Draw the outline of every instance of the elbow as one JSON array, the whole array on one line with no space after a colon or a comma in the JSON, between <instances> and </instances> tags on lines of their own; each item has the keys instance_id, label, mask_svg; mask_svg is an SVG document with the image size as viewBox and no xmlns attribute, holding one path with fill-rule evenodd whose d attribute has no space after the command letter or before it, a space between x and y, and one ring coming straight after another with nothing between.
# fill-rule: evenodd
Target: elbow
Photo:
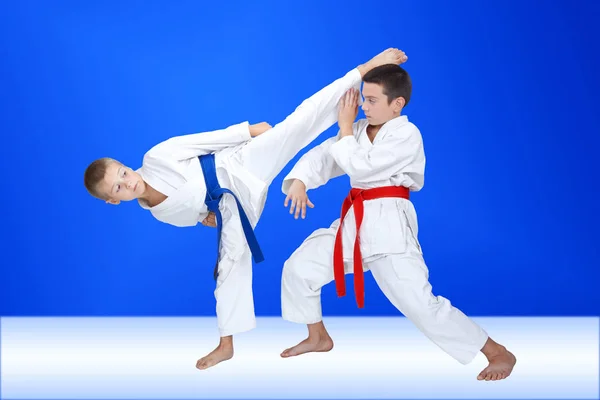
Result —
<instances>
[{"instance_id":1,"label":"elbow","mask_svg":"<svg viewBox=\"0 0 600 400\"><path fill-rule=\"evenodd\" d=\"M166 141L159 144L155 146L145 153L144 157L144 161L150 160L156 160L172 156L173 152L173 145L172 147L170 139Z\"/></svg>"},{"instance_id":2,"label":"elbow","mask_svg":"<svg viewBox=\"0 0 600 400\"><path fill-rule=\"evenodd\" d=\"M373 175L373 169L367 165L360 166L352 165L344 169L347 175L353 180L357 181L361 181L368 178L368 176Z\"/></svg>"},{"instance_id":3,"label":"elbow","mask_svg":"<svg viewBox=\"0 0 600 400\"><path fill-rule=\"evenodd\" d=\"M352 174L348 174L351 179L351 180L359 182L366 181L368 181L368 174L363 172L364 173L358 172L356 172Z\"/></svg>"}]
</instances>

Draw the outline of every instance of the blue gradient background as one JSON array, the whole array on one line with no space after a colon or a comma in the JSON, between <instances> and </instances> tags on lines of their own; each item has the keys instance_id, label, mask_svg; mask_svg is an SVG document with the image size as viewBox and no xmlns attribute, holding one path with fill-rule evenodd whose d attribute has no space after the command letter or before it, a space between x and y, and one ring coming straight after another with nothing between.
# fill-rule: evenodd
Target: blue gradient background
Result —
<instances>
[{"instance_id":1,"label":"blue gradient background","mask_svg":"<svg viewBox=\"0 0 600 400\"><path fill-rule=\"evenodd\" d=\"M598 27L599 1L559 1L511 2L464 1L278 2L114 1L5 3L0 14L0 127L4 144L0 150L0 166L4 175L0 281L0 316L87 315L214 315L212 268L215 255L216 231L201 227L181 229L162 224L134 204L112 207L90 197L82 185L84 169L93 159L109 155L137 168L146 150L171 136L221 128L245 120L279 122L309 95L390 45L407 51L415 91L405 114L422 130L428 160L425 188L413 197L420 221L420 235L435 294L444 295L470 316L550 315L579 316L598 315L598 178ZM283 262L314 229L331 224L350 185L345 176L310 194L316 206L305 220L294 221L282 206L281 180L292 164L272 184L265 212L256 232L268 259L254 268L255 303L257 315L280 315L280 276ZM367 275L365 310L358 310L352 295L337 300L332 284L323 289L324 315L399 315ZM335 133L332 127L314 145Z\"/></svg>"}]
</instances>

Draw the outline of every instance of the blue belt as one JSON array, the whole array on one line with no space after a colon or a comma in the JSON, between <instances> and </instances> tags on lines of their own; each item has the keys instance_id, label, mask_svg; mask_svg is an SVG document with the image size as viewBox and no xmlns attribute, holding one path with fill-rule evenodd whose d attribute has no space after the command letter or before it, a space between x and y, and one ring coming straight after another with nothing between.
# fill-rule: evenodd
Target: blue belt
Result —
<instances>
[{"instance_id":1,"label":"blue belt","mask_svg":"<svg viewBox=\"0 0 600 400\"><path fill-rule=\"evenodd\" d=\"M218 233L217 260L214 272L214 278L217 279L221 237L222 229L222 216L219 209L219 203L224 194L228 193L232 195L236 201L244 233L255 262L258 263L264 261L264 257L247 216L239 200L231 190L225 188L221 188L217 179L214 154L208 154L199 157L200 162L202 169L206 186L207 192L205 200L208 210L214 212L216 216Z\"/></svg>"}]
</instances>

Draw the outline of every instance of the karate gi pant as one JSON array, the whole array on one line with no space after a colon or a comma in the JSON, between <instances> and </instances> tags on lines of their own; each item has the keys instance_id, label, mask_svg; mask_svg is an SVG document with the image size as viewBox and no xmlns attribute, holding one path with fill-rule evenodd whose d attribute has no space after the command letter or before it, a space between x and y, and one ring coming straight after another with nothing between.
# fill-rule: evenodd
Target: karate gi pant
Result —
<instances>
[{"instance_id":1,"label":"karate gi pant","mask_svg":"<svg viewBox=\"0 0 600 400\"><path fill-rule=\"evenodd\" d=\"M241 147L236 157L251 174L268 185L298 153L337 121L339 99L351 88L360 88L361 76L358 70L354 69L305 100L283 121ZM216 311L219 330L222 337L236 334L253 329L256 325L252 287L252 262L251 253L242 230L235 201L231 196L224 196L220 204L223 220L240 228L235 230L223 231L221 252L215 297L217 301ZM268 257L268 249L263 249L264 255Z\"/></svg>"},{"instance_id":2,"label":"karate gi pant","mask_svg":"<svg viewBox=\"0 0 600 400\"><path fill-rule=\"evenodd\" d=\"M407 252L400 254L388 254L363 263L363 270L371 271L376 282L389 301L403 314L427 337L448 354L462 364L470 363L484 345L488 337L487 333L453 305L447 298L433 295L427 267L422 256L418 242L414 236L408 235ZM322 321L321 288L334 280L333 267L333 254L337 223L333 223L331 228L317 230L307 238L285 263L282 276L282 315L284 319L295 323L312 324ZM353 272L353 263L345 261L344 266L346 275ZM347 291L348 295L354 295L351 286Z\"/></svg>"}]
</instances>

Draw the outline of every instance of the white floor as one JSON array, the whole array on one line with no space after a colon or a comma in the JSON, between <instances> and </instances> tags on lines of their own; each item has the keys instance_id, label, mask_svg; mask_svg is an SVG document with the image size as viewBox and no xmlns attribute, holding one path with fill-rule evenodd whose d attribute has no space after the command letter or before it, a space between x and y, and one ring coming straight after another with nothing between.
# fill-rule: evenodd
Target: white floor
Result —
<instances>
[{"instance_id":1,"label":"white floor","mask_svg":"<svg viewBox=\"0 0 600 400\"><path fill-rule=\"evenodd\" d=\"M218 339L215 318L0 318L1 385L0 399L218 399L250 398L259 399L404 399L597 399L599 395L599 318L474 318L493 338L509 347L519 359L513 375L503 382L479 382L475 376L488 364L481 353L469 366L462 366L437 348L404 318L326 318L325 322L336 344L331 353L310 354L291 359L280 359L279 352L305 338L306 328L275 318L258 318L258 328L235 339L236 355L233 359L206 371L195 370L196 360L214 348Z\"/></svg>"}]
</instances>

